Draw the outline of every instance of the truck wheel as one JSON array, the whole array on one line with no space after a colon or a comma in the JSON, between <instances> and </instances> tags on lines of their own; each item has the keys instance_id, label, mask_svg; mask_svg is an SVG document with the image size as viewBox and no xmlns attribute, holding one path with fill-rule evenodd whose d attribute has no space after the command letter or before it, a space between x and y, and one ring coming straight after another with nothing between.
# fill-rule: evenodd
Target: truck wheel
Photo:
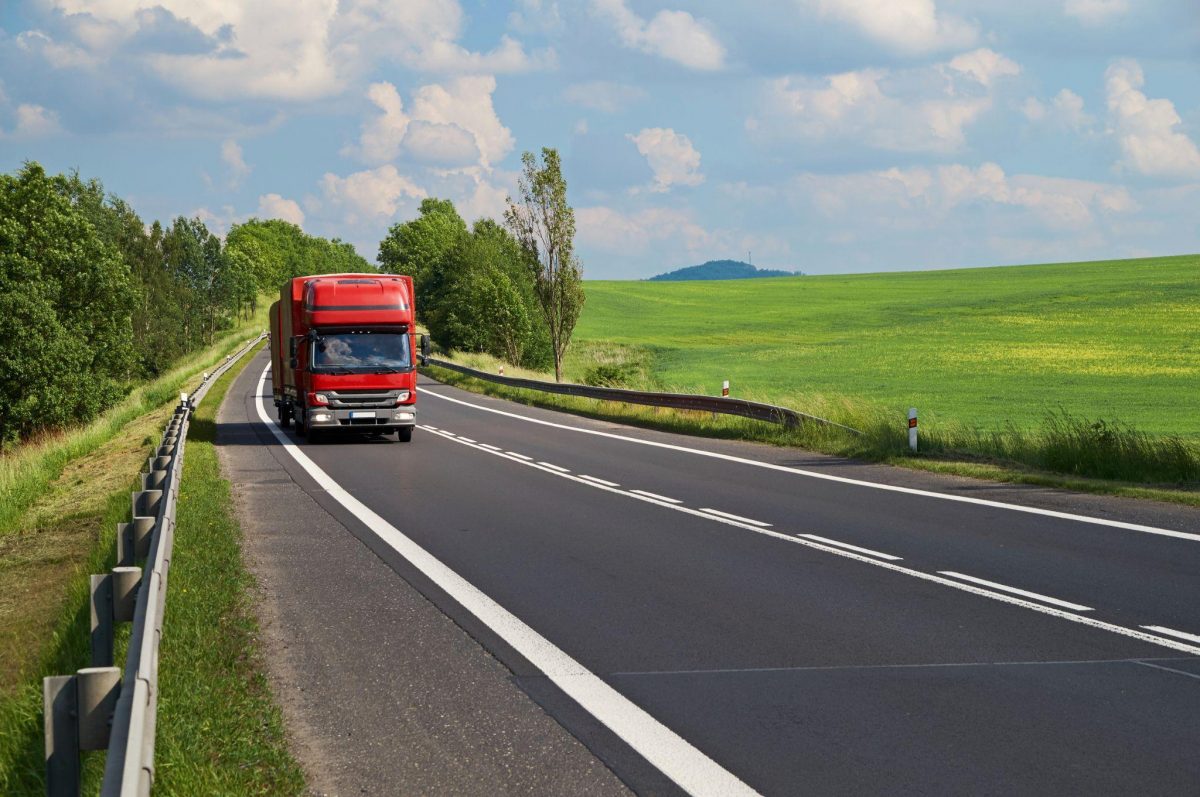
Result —
<instances>
[{"instance_id":1,"label":"truck wheel","mask_svg":"<svg viewBox=\"0 0 1200 797\"><path fill-rule=\"evenodd\" d=\"M289 407L281 403L278 408L278 423L281 428L286 428L289 426L291 419L291 411Z\"/></svg>"},{"instance_id":2,"label":"truck wheel","mask_svg":"<svg viewBox=\"0 0 1200 797\"><path fill-rule=\"evenodd\" d=\"M295 418L295 429L298 436L305 437L308 431L306 415L302 410Z\"/></svg>"},{"instance_id":3,"label":"truck wheel","mask_svg":"<svg viewBox=\"0 0 1200 797\"><path fill-rule=\"evenodd\" d=\"M397 429L398 442L410 442L412 438L414 426L404 426Z\"/></svg>"}]
</instances>

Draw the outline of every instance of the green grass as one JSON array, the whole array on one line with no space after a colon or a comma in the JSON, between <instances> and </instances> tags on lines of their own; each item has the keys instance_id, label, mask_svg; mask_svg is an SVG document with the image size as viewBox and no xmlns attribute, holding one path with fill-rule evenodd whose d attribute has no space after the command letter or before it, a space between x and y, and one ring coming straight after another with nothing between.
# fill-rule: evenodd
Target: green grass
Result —
<instances>
[{"instance_id":1,"label":"green grass","mask_svg":"<svg viewBox=\"0 0 1200 797\"><path fill-rule=\"evenodd\" d=\"M303 792L303 775L286 749L280 712L274 704L263 672L256 622L250 608L250 578L240 558L240 530L232 514L228 483L220 477L213 440L213 417L231 380L250 358L249 354L215 384L193 418L188 438L159 667L160 690L156 756L156 794L298 794ZM63 539L88 548L81 561L64 556L62 562L41 562L40 567L66 567L66 574L54 589L62 598L42 652L0 700L0 795L38 795L44 793L41 678L45 675L70 673L89 664L88 573L109 571L115 564L114 524L128 519L130 491L138 481L131 477L96 508L68 515L37 532L45 536L61 530ZM96 793L103 770L104 752L85 753L85 793ZM117 663L123 667L129 625L118 626ZM97 459L85 475L113 460L101 450L83 459ZM146 440L133 460L142 462L154 440ZM161 418L155 419L155 435L161 432Z\"/></svg>"},{"instance_id":2,"label":"green grass","mask_svg":"<svg viewBox=\"0 0 1200 797\"><path fill-rule=\"evenodd\" d=\"M860 436L812 425L793 431L740 419L630 407L500 388L440 371L438 376L470 388L545 406L652 427L718 437L735 437L972 476L1200 504L1200 418L1188 398L1200 394L1200 255L1139 260L927 272L682 283L588 282L585 308L563 367L568 381L716 395L724 378L732 382L732 395L785 406L861 430ZM912 405L921 411L921 454L915 458L907 452L906 411ZM494 372L500 363L483 355L455 355L463 363ZM548 376L507 366L506 373L544 379Z\"/></svg>"},{"instance_id":3,"label":"green grass","mask_svg":"<svg viewBox=\"0 0 1200 797\"><path fill-rule=\"evenodd\" d=\"M304 775L287 750L281 714L271 696L258 639L258 627L252 609L252 579L241 561L241 530L234 516L229 484L220 474L215 445L215 415L227 389L240 367L250 360L249 355L215 384L195 414L189 429L160 657L160 695L156 760L156 794L205 794L270 795L303 793Z\"/></svg>"},{"instance_id":4,"label":"green grass","mask_svg":"<svg viewBox=\"0 0 1200 797\"><path fill-rule=\"evenodd\" d=\"M1200 417L1191 398L1200 393L1200 255L1135 260L901 273L675 283L587 281L587 302L573 338L583 348L615 344L653 351L653 381L665 388L714 394L728 378L735 396L756 397L808 411L794 401L813 395L860 398L898 414L915 405L925 417L991 432L1039 428L1049 414L1063 410L1080 419L1117 421L1149 434L1200 439Z\"/></svg>"}]
</instances>

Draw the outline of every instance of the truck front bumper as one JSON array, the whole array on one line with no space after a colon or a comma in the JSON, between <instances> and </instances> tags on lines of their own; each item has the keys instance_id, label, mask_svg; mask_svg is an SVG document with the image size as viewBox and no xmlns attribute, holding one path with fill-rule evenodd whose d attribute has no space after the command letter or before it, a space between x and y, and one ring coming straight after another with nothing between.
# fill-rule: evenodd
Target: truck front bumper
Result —
<instances>
[{"instance_id":1,"label":"truck front bumper","mask_svg":"<svg viewBox=\"0 0 1200 797\"><path fill-rule=\"evenodd\" d=\"M337 428L367 431L372 430L386 430L416 425L416 408L412 406L401 406L388 409L372 409L368 410L319 407L308 407L308 424L313 428Z\"/></svg>"}]
</instances>

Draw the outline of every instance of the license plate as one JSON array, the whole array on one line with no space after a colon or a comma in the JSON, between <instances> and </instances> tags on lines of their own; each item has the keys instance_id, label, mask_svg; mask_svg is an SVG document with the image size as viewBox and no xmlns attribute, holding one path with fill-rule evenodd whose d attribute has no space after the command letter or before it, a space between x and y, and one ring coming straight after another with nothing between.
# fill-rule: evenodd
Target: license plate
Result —
<instances>
[{"instance_id":1,"label":"license plate","mask_svg":"<svg viewBox=\"0 0 1200 797\"><path fill-rule=\"evenodd\" d=\"M351 419L368 418L375 418L376 416L375 412L371 411L352 411L348 414Z\"/></svg>"}]
</instances>

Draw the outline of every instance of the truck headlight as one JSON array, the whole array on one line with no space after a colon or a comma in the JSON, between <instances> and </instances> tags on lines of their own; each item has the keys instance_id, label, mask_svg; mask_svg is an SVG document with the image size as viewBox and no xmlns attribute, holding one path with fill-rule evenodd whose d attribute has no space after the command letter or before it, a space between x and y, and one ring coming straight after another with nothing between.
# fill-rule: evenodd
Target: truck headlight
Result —
<instances>
[{"instance_id":1,"label":"truck headlight","mask_svg":"<svg viewBox=\"0 0 1200 797\"><path fill-rule=\"evenodd\" d=\"M394 420L415 420L415 413L406 411L399 411L394 413Z\"/></svg>"},{"instance_id":2,"label":"truck headlight","mask_svg":"<svg viewBox=\"0 0 1200 797\"><path fill-rule=\"evenodd\" d=\"M396 405L402 404L408 401L410 397L410 391L400 391L396 399Z\"/></svg>"},{"instance_id":3,"label":"truck headlight","mask_svg":"<svg viewBox=\"0 0 1200 797\"><path fill-rule=\"evenodd\" d=\"M310 393L312 404L320 406L327 406L329 402L328 395L321 393Z\"/></svg>"},{"instance_id":4,"label":"truck headlight","mask_svg":"<svg viewBox=\"0 0 1200 797\"><path fill-rule=\"evenodd\" d=\"M313 417L313 421L320 423L327 422L332 419L330 413L320 412L318 413L314 413Z\"/></svg>"}]
</instances>

